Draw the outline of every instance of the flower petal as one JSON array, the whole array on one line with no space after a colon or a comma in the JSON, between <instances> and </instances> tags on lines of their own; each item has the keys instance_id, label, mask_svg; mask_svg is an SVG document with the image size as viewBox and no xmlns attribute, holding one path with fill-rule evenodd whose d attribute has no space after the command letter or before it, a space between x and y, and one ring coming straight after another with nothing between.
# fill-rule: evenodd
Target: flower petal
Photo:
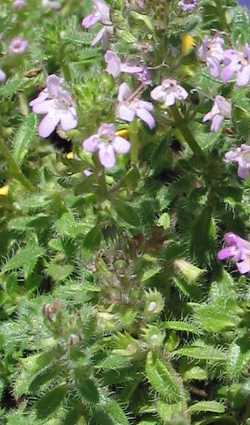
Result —
<instances>
[{"instance_id":1,"label":"flower petal","mask_svg":"<svg viewBox=\"0 0 250 425\"><path fill-rule=\"evenodd\" d=\"M115 156L114 149L112 145L111 144L107 144L101 143L103 144L100 144L98 155L101 163L104 167L108 169L113 167L114 166L116 161Z\"/></svg>"},{"instance_id":2,"label":"flower petal","mask_svg":"<svg viewBox=\"0 0 250 425\"><path fill-rule=\"evenodd\" d=\"M121 119L125 121L130 122L135 118L135 113L134 109L131 108L125 104L121 103L118 105L117 112L117 116Z\"/></svg>"},{"instance_id":3,"label":"flower petal","mask_svg":"<svg viewBox=\"0 0 250 425\"><path fill-rule=\"evenodd\" d=\"M118 101L121 102L127 100L127 99L132 93L131 89L130 88L127 83L123 83L119 86L118 95Z\"/></svg>"},{"instance_id":4,"label":"flower petal","mask_svg":"<svg viewBox=\"0 0 250 425\"><path fill-rule=\"evenodd\" d=\"M46 114L55 109L55 100L53 99L49 99L51 100L46 100L33 104L33 108L32 109L34 113L41 114Z\"/></svg>"},{"instance_id":5,"label":"flower petal","mask_svg":"<svg viewBox=\"0 0 250 425\"><path fill-rule=\"evenodd\" d=\"M241 274L245 274L249 272L250 272L250 257L247 258L243 261L237 263L237 267L239 271Z\"/></svg>"},{"instance_id":6,"label":"flower petal","mask_svg":"<svg viewBox=\"0 0 250 425\"><path fill-rule=\"evenodd\" d=\"M76 128L78 122L77 119L76 115L74 114L69 111L64 111L60 116L60 123L63 130L66 131Z\"/></svg>"},{"instance_id":7,"label":"flower petal","mask_svg":"<svg viewBox=\"0 0 250 425\"><path fill-rule=\"evenodd\" d=\"M38 130L39 135L43 138L47 138L55 129L59 122L59 118L60 119L57 114L53 113L48 113L42 120L39 125Z\"/></svg>"},{"instance_id":8,"label":"flower petal","mask_svg":"<svg viewBox=\"0 0 250 425\"><path fill-rule=\"evenodd\" d=\"M130 146L130 144L127 140L121 137L117 136L116 136L113 141L112 144L115 151L116 152L119 154L125 154L129 152L131 144Z\"/></svg>"},{"instance_id":9,"label":"flower petal","mask_svg":"<svg viewBox=\"0 0 250 425\"><path fill-rule=\"evenodd\" d=\"M84 28L88 29L95 25L96 23L100 21L101 17L99 14L92 14L90 15L89 15L83 19L81 24Z\"/></svg>"},{"instance_id":10,"label":"flower petal","mask_svg":"<svg viewBox=\"0 0 250 425\"><path fill-rule=\"evenodd\" d=\"M217 255L218 260L222 261L226 259L231 258L235 256L237 252L237 250L235 246L229 246L231 247L227 247L220 250Z\"/></svg>"},{"instance_id":11,"label":"flower petal","mask_svg":"<svg viewBox=\"0 0 250 425\"><path fill-rule=\"evenodd\" d=\"M240 86L244 86L248 84L250 80L250 65L243 67L243 69L237 73L237 85Z\"/></svg>"},{"instance_id":12,"label":"flower petal","mask_svg":"<svg viewBox=\"0 0 250 425\"><path fill-rule=\"evenodd\" d=\"M99 146L100 141L96 134L84 140L83 145L82 145L85 151L92 153L96 152Z\"/></svg>"},{"instance_id":13,"label":"flower petal","mask_svg":"<svg viewBox=\"0 0 250 425\"><path fill-rule=\"evenodd\" d=\"M216 114L212 120L211 129L212 132L218 132L220 129L223 123L224 119L224 117L223 116L218 114L217 116Z\"/></svg>"},{"instance_id":14,"label":"flower petal","mask_svg":"<svg viewBox=\"0 0 250 425\"><path fill-rule=\"evenodd\" d=\"M140 108L136 110L136 115L147 124L150 129L153 129L155 126L155 120L153 116L145 109Z\"/></svg>"}]
</instances>

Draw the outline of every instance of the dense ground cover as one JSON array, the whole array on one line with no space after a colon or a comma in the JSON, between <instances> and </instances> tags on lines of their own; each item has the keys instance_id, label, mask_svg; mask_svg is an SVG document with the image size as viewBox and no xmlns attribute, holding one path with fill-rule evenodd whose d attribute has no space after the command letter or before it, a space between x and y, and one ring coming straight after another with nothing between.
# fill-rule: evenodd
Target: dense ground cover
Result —
<instances>
[{"instance_id":1,"label":"dense ground cover","mask_svg":"<svg viewBox=\"0 0 250 425\"><path fill-rule=\"evenodd\" d=\"M247 11L232 0L85 0L2 0L0 10L0 230L1 275L0 283L0 423L4 425L159 425L250 425L250 340L249 336L250 310L249 274L250 270L250 178L250 19Z\"/></svg>"}]
</instances>

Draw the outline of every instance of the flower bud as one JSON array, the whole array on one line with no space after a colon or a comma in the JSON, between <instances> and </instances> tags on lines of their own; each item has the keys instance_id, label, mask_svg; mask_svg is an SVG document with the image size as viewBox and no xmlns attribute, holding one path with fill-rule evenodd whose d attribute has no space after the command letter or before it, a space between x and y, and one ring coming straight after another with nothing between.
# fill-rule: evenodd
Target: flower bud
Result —
<instances>
[{"instance_id":1,"label":"flower bud","mask_svg":"<svg viewBox=\"0 0 250 425\"><path fill-rule=\"evenodd\" d=\"M179 259L174 261L174 266L177 272L181 272L179 273L186 279L188 283L193 283L197 281L205 271L205 270L199 268L195 266L189 262L183 259Z\"/></svg>"},{"instance_id":2,"label":"flower bud","mask_svg":"<svg viewBox=\"0 0 250 425\"><path fill-rule=\"evenodd\" d=\"M52 321L57 312L62 308L62 305L60 301L56 301L54 302L49 304L45 304L43 307L42 311L44 316L49 320Z\"/></svg>"},{"instance_id":3,"label":"flower bud","mask_svg":"<svg viewBox=\"0 0 250 425\"><path fill-rule=\"evenodd\" d=\"M70 346L74 346L78 345L80 341L80 337L77 335L74 334L70 335L70 336L68 340L68 345Z\"/></svg>"},{"instance_id":4,"label":"flower bud","mask_svg":"<svg viewBox=\"0 0 250 425\"><path fill-rule=\"evenodd\" d=\"M162 310L164 306L164 301L162 296L158 291L154 290L155 291L148 291L146 294L146 300L144 309L144 313L146 317L146 318L154 316L160 313Z\"/></svg>"}]
</instances>

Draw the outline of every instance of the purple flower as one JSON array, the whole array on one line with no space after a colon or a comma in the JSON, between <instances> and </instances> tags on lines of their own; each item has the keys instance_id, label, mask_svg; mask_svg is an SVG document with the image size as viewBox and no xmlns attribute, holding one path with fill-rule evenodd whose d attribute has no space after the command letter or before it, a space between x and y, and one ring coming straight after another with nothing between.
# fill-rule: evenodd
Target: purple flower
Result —
<instances>
[{"instance_id":1,"label":"purple flower","mask_svg":"<svg viewBox=\"0 0 250 425\"><path fill-rule=\"evenodd\" d=\"M248 44L247 44L241 53L232 49L226 50L224 54L224 67L222 71L222 78L225 83L232 79L236 74L236 82L238 86L243 86L247 85L250 81L250 48Z\"/></svg>"},{"instance_id":2,"label":"purple flower","mask_svg":"<svg viewBox=\"0 0 250 425\"><path fill-rule=\"evenodd\" d=\"M224 55L224 39L217 34L210 38L206 36L201 46L200 46L198 50L198 55L200 59L206 63L209 71L212 76L219 79L221 72L221 64L223 63Z\"/></svg>"},{"instance_id":3,"label":"purple flower","mask_svg":"<svg viewBox=\"0 0 250 425\"><path fill-rule=\"evenodd\" d=\"M104 27L99 31L94 39L90 45L94 46L101 41L106 46L109 38L113 33L113 28L110 16L110 7L102 0L93 0L94 7L92 13L82 20L82 26L87 29L88 29L95 25L96 23L100 22Z\"/></svg>"},{"instance_id":4,"label":"purple flower","mask_svg":"<svg viewBox=\"0 0 250 425\"><path fill-rule=\"evenodd\" d=\"M223 261L230 258L235 262L240 273L243 274L250 272L250 243L242 238L235 234L230 232L225 234L224 237L225 247L218 252L217 256L218 260Z\"/></svg>"},{"instance_id":5,"label":"purple flower","mask_svg":"<svg viewBox=\"0 0 250 425\"><path fill-rule=\"evenodd\" d=\"M198 5L198 1L196 0L180 0L178 4L181 9L185 12L190 12L194 10L197 6Z\"/></svg>"},{"instance_id":6,"label":"purple flower","mask_svg":"<svg viewBox=\"0 0 250 425\"><path fill-rule=\"evenodd\" d=\"M57 126L64 131L71 130L77 126L77 118L75 105L71 96L67 90L63 86L63 80L54 75L52 75L47 78L46 88L41 92L37 98L33 100L30 104L34 113L45 115L45 116L40 123L38 131L40 136L44 138L48 137L55 129Z\"/></svg>"},{"instance_id":7,"label":"purple flower","mask_svg":"<svg viewBox=\"0 0 250 425\"><path fill-rule=\"evenodd\" d=\"M242 144L241 146L234 149L226 153L225 157L225 161L228 162L237 162L238 164L238 176L243 179L245 179L250 176L250 146L248 145Z\"/></svg>"},{"instance_id":8,"label":"purple flower","mask_svg":"<svg viewBox=\"0 0 250 425\"><path fill-rule=\"evenodd\" d=\"M224 97L220 96L216 96L215 99L214 104L210 112L205 115L202 122L211 121L211 131L214 132L218 132L222 126L223 122L225 118L231 118L232 109L231 102L227 101Z\"/></svg>"},{"instance_id":9,"label":"purple flower","mask_svg":"<svg viewBox=\"0 0 250 425\"><path fill-rule=\"evenodd\" d=\"M128 122L132 122L136 116L147 124L150 129L153 129L155 126L155 120L151 113L153 110L153 106L151 102L144 101L140 100L137 96L133 96L133 92L126 83L122 83L119 88L118 99L119 103L117 107L117 116L121 119Z\"/></svg>"},{"instance_id":10,"label":"purple flower","mask_svg":"<svg viewBox=\"0 0 250 425\"><path fill-rule=\"evenodd\" d=\"M6 80L6 75L4 71L0 69L0 83L4 83Z\"/></svg>"},{"instance_id":11,"label":"purple flower","mask_svg":"<svg viewBox=\"0 0 250 425\"><path fill-rule=\"evenodd\" d=\"M112 51L108 50L105 55L105 60L107 64L107 69L105 70L115 78L119 76L121 72L133 74L139 73L143 71L143 68L138 66L133 66L126 63L122 63L118 55Z\"/></svg>"},{"instance_id":12,"label":"purple flower","mask_svg":"<svg viewBox=\"0 0 250 425\"><path fill-rule=\"evenodd\" d=\"M156 88L151 91L151 97L155 100L164 103L164 106L171 106L175 104L177 100L184 100L188 97L188 93L187 92L182 86L178 85L176 80L170 79L166 79L164 80L163 80L161 85L157 86Z\"/></svg>"},{"instance_id":13,"label":"purple flower","mask_svg":"<svg viewBox=\"0 0 250 425\"><path fill-rule=\"evenodd\" d=\"M26 7L26 0L15 0L13 4L13 7L18 10L22 9L25 5Z\"/></svg>"},{"instance_id":14,"label":"purple flower","mask_svg":"<svg viewBox=\"0 0 250 425\"><path fill-rule=\"evenodd\" d=\"M250 0L238 0L239 5L241 6L248 7L246 8L250 9Z\"/></svg>"},{"instance_id":15,"label":"purple flower","mask_svg":"<svg viewBox=\"0 0 250 425\"><path fill-rule=\"evenodd\" d=\"M82 24L84 28L88 29L95 25L95 24L99 22L103 24L104 25L111 25L112 23L110 17L110 7L102 0L93 0L94 7L92 13L83 19Z\"/></svg>"},{"instance_id":16,"label":"purple flower","mask_svg":"<svg viewBox=\"0 0 250 425\"><path fill-rule=\"evenodd\" d=\"M114 124L102 124L96 134L86 139L83 143L83 147L87 152L92 153L98 152L98 156L101 163L107 169L111 168L115 165L116 161L116 154L127 154L130 149L130 143L125 139L121 137L116 135L115 128Z\"/></svg>"},{"instance_id":17,"label":"purple flower","mask_svg":"<svg viewBox=\"0 0 250 425\"><path fill-rule=\"evenodd\" d=\"M26 40L21 37L17 37L13 39L12 39L9 46L9 51L11 54L20 55L24 53L27 49L28 48L28 44L27 40Z\"/></svg>"}]
</instances>

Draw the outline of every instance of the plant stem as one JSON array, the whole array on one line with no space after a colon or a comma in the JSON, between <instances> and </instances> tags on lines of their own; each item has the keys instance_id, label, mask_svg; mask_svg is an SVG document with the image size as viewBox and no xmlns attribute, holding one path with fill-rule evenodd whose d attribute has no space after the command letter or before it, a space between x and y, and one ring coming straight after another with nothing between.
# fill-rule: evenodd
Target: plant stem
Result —
<instances>
[{"instance_id":1,"label":"plant stem","mask_svg":"<svg viewBox=\"0 0 250 425\"><path fill-rule=\"evenodd\" d=\"M11 153L5 143L3 139L0 136L0 150L5 159L14 178L16 178L27 190L31 191L35 191L34 187L30 182L24 175L21 170L19 166L12 156Z\"/></svg>"}]
</instances>

